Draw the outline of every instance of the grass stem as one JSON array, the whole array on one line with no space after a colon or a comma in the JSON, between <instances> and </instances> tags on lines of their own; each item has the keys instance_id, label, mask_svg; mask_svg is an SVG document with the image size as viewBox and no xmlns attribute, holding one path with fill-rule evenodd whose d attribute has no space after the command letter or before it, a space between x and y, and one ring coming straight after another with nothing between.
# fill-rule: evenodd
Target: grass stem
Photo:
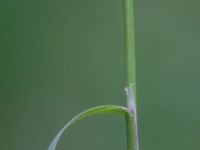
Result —
<instances>
[{"instance_id":1,"label":"grass stem","mask_svg":"<svg viewBox=\"0 0 200 150\"><path fill-rule=\"evenodd\" d=\"M137 121L136 104L136 80L135 57L135 53L134 26L134 0L123 0L124 12L124 25L125 41L126 61L126 75L128 92L127 96L128 98L128 105L129 111L130 111L128 115L126 115L126 119L127 139L127 150L139 150L138 137ZM128 96L131 95L128 93L132 93L132 97ZM133 104L131 107L130 104Z\"/></svg>"}]
</instances>

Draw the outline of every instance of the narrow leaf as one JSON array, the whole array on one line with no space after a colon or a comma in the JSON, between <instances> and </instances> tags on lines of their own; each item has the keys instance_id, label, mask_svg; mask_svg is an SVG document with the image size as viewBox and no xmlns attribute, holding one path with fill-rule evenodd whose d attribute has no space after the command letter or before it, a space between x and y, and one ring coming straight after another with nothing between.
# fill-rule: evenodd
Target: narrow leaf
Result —
<instances>
[{"instance_id":1,"label":"narrow leaf","mask_svg":"<svg viewBox=\"0 0 200 150\"><path fill-rule=\"evenodd\" d=\"M81 120L97 114L113 113L123 115L128 114L128 112L127 108L121 106L111 105L102 105L100 106L94 107L87 110L79 114L69 121L60 131L53 140L50 145L48 149L49 150L55 150L60 138L61 138L62 135L65 130L73 124Z\"/></svg>"}]
</instances>

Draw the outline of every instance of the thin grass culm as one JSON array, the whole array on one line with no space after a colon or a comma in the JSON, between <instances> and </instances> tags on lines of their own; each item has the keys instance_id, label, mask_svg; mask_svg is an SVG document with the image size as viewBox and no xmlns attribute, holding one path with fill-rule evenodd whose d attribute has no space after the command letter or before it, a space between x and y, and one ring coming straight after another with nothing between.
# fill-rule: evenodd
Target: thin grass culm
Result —
<instances>
[{"instance_id":1,"label":"thin grass culm","mask_svg":"<svg viewBox=\"0 0 200 150\"><path fill-rule=\"evenodd\" d=\"M136 94L136 81L135 60L135 53L134 32L134 8L133 1L135 0L123 0L124 26L125 48L126 56L125 61L126 59L126 85L127 85L125 89L127 97L127 105L126 107L114 105L103 105L91 108L84 111L79 114L69 121L58 133L52 141L48 148L48 150L56 150L56 148L61 137L65 130L72 126L73 124L78 122L86 118L99 114L117 114L123 116L125 116L126 120L127 142L127 150L139 150L138 133L137 125Z\"/></svg>"},{"instance_id":2,"label":"thin grass culm","mask_svg":"<svg viewBox=\"0 0 200 150\"><path fill-rule=\"evenodd\" d=\"M127 150L139 150L138 131L137 125L137 121L136 92L136 74L135 45L134 25L134 0L123 0L124 20L124 29L125 45L126 59L125 57L126 63L126 80L127 88L126 86L127 100L127 107L129 110L129 115L126 116L127 139Z\"/></svg>"}]
</instances>

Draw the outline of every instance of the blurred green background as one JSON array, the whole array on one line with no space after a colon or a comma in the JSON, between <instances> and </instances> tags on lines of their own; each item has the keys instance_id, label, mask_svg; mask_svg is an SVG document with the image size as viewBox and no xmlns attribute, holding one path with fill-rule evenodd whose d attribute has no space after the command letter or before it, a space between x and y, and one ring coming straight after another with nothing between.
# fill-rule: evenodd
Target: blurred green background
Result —
<instances>
[{"instance_id":1,"label":"blurred green background","mask_svg":"<svg viewBox=\"0 0 200 150\"><path fill-rule=\"evenodd\" d=\"M102 104L110 104L125 105L125 65L124 54L122 1L117 0L11 0L0 0L0 7L0 98L0 150L45 150L54 136L68 120L81 111L90 107ZM200 68L200 21L199 17L200 11L200 0L150 0L135 0L135 10L137 70L138 110L140 142L141 150L200 150L200 144L200 108L200 91ZM86 150L92 149L99 150L126 150L126 139L124 117L108 116L95 117L84 121L72 127L63 137L58 146L58 150L70 149L75 150L81 149Z\"/></svg>"}]
</instances>

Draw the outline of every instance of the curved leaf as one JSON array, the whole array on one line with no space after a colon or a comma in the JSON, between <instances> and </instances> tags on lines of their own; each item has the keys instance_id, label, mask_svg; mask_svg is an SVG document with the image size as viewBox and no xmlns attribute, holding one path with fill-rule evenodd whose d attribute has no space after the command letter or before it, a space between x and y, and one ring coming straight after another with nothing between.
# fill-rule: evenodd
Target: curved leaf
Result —
<instances>
[{"instance_id":1,"label":"curved leaf","mask_svg":"<svg viewBox=\"0 0 200 150\"><path fill-rule=\"evenodd\" d=\"M124 115L124 114L128 114L128 112L127 108L121 106L111 105L103 105L95 107L85 110L87 111L84 111L76 116L67 123L60 131L53 140L50 145L48 149L49 150L55 150L60 138L61 138L62 135L65 130L73 124L83 119L97 114L112 113Z\"/></svg>"}]
</instances>

